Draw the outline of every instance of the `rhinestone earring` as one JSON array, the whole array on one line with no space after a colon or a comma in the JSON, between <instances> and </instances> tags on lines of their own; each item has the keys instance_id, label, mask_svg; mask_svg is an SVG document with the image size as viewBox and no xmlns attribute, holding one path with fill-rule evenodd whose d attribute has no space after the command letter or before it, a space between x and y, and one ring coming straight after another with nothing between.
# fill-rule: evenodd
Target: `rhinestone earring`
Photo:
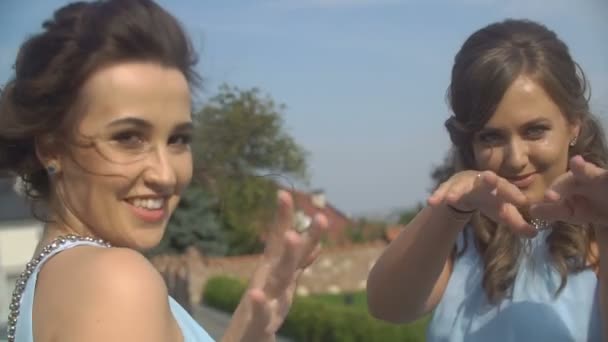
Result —
<instances>
[{"instance_id":1,"label":"rhinestone earring","mask_svg":"<svg viewBox=\"0 0 608 342\"><path fill-rule=\"evenodd\" d=\"M56 174L58 172L58 168L56 164L54 163L49 163L46 167L47 174L51 176Z\"/></svg>"},{"instance_id":2,"label":"rhinestone earring","mask_svg":"<svg viewBox=\"0 0 608 342\"><path fill-rule=\"evenodd\" d=\"M569 144L570 147L574 147L576 145L577 141L577 136L573 137L575 138L572 138Z\"/></svg>"}]
</instances>

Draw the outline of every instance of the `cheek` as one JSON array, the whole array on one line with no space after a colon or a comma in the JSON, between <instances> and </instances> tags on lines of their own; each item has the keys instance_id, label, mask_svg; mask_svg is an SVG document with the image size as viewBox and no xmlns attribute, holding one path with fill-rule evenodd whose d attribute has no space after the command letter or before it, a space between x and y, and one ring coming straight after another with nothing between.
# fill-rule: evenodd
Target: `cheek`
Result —
<instances>
[{"instance_id":1,"label":"cheek","mask_svg":"<svg viewBox=\"0 0 608 342\"><path fill-rule=\"evenodd\" d=\"M545 178L551 181L556 177L567 171L568 151L569 150L562 148L560 144L540 143L533 146L530 155L530 159L538 171L545 174Z\"/></svg>"},{"instance_id":2,"label":"cheek","mask_svg":"<svg viewBox=\"0 0 608 342\"><path fill-rule=\"evenodd\" d=\"M89 149L84 151L77 151L69 157L64 159L62 163L64 185L64 192L72 194L70 197L74 197L83 203L75 203L75 205L84 206L88 204L104 192L109 190L118 191L128 186L132 174L136 172L134 165L123 165L110 162L98 154Z\"/></svg>"},{"instance_id":3,"label":"cheek","mask_svg":"<svg viewBox=\"0 0 608 342\"><path fill-rule=\"evenodd\" d=\"M180 192L189 185L193 175L193 164L192 157L191 153L187 153L176 158L175 163L175 169L177 181L177 186Z\"/></svg>"}]
</instances>

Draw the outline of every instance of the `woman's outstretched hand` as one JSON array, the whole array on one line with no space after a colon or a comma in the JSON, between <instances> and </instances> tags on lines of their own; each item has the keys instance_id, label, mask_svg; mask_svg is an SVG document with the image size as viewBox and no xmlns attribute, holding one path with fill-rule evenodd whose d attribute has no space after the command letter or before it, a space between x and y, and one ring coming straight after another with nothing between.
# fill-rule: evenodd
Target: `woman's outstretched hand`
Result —
<instances>
[{"instance_id":1,"label":"woman's outstretched hand","mask_svg":"<svg viewBox=\"0 0 608 342\"><path fill-rule=\"evenodd\" d=\"M328 228L327 218L323 215L319 214L313 218L311 225L306 231L299 233L294 229L294 206L292 196L287 191L278 191L278 212L276 221L269 235L264 253L256 270L252 276L249 286L238 307L222 341L274 341L276 333L284 321L291 306L298 279L303 270L311 264L318 256L321 248L320 243L321 238L326 232Z\"/></svg>"},{"instance_id":2,"label":"woman's outstretched hand","mask_svg":"<svg viewBox=\"0 0 608 342\"><path fill-rule=\"evenodd\" d=\"M427 203L431 206L445 205L452 208L453 212L460 213L478 211L496 222L507 225L516 233L527 235L535 235L536 231L522 216L517 207L526 207L528 203L528 198L521 190L507 180L490 171L479 171L467 170L455 174L449 179L440 185L436 191L429 198Z\"/></svg>"},{"instance_id":3,"label":"woman's outstretched hand","mask_svg":"<svg viewBox=\"0 0 608 342\"><path fill-rule=\"evenodd\" d=\"M551 221L561 221L578 224L586 224L591 223L602 226L608 226L608 170L601 168L579 156L575 156L570 161L570 170L556 179L546 192L544 201L531 207L531 215Z\"/></svg>"}]
</instances>

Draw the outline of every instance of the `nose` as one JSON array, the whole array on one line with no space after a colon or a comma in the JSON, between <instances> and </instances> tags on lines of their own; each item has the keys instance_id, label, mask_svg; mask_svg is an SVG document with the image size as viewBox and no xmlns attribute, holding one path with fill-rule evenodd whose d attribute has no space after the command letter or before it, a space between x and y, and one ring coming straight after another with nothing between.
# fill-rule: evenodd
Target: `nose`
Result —
<instances>
[{"instance_id":1,"label":"nose","mask_svg":"<svg viewBox=\"0 0 608 342\"><path fill-rule=\"evenodd\" d=\"M524 169L528 163L528 147L526 143L520 139L513 138L506 147L504 165L507 170L511 173L517 173Z\"/></svg>"},{"instance_id":2,"label":"nose","mask_svg":"<svg viewBox=\"0 0 608 342\"><path fill-rule=\"evenodd\" d=\"M176 184L176 172L169 153L165 147L162 146L155 149L155 151L149 155L143 177L146 184L157 191L164 193L171 193Z\"/></svg>"}]
</instances>

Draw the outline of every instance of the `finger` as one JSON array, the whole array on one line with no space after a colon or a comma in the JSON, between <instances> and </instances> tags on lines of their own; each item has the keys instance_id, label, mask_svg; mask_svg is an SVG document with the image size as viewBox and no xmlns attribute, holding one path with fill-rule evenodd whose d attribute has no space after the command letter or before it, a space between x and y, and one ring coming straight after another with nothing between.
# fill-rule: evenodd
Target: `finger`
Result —
<instances>
[{"instance_id":1,"label":"finger","mask_svg":"<svg viewBox=\"0 0 608 342\"><path fill-rule=\"evenodd\" d=\"M499 209L498 214L498 221L503 224L509 227L515 234L522 235L529 237L534 237L538 233L530 223L525 220L518 208L511 204L512 203L502 202Z\"/></svg>"},{"instance_id":2,"label":"finger","mask_svg":"<svg viewBox=\"0 0 608 342\"><path fill-rule=\"evenodd\" d=\"M278 208L274 225L270 233L266 248L269 252L269 256L277 255L281 249L282 240L286 231L292 228L294 220L293 215L293 200L290 194L283 190L279 190L277 194Z\"/></svg>"},{"instance_id":3,"label":"finger","mask_svg":"<svg viewBox=\"0 0 608 342\"><path fill-rule=\"evenodd\" d=\"M570 168L575 178L579 182L584 183L589 182L602 175L606 171L592 163L586 161L582 156L578 155L570 159Z\"/></svg>"},{"instance_id":4,"label":"finger","mask_svg":"<svg viewBox=\"0 0 608 342\"><path fill-rule=\"evenodd\" d=\"M561 175L556 178L545 192L545 199L549 201L558 201L562 198L569 196L575 193L577 187L577 183L573 174L571 170Z\"/></svg>"},{"instance_id":5,"label":"finger","mask_svg":"<svg viewBox=\"0 0 608 342\"><path fill-rule=\"evenodd\" d=\"M455 207L465 211L477 209L475 207L471 208L473 206L470 202L470 195L478 190L479 186L482 181L481 178L482 177L481 173L472 173L474 174L472 183L470 178L465 182L458 182L454 183L446 193L444 198L444 202L453 207Z\"/></svg>"},{"instance_id":6,"label":"finger","mask_svg":"<svg viewBox=\"0 0 608 342\"><path fill-rule=\"evenodd\" d=\"M320 254L322 250L322 247L319 243L314 249L313 251L309 253L307 257L303 258L301 263L300 266L301 269L304 269L308 267L317 259Z\"/></svg>"},{"instance_id":7,"label":"finger","mask_svg":"<svg viewBox=\"0 0 608 342\"><path fill-rule=\"evenodd\" d=\"M486 198L490 195L494 198L497 194L498 176L492 172L488 171L480 172L475 182L475 186L473 191L476 196L480 196Z\"/></svg>"},{"instance_id":8,"label":"finger","mask_svg":"<svg viewBox=\"0 0 608 342\"><path fill-rule=\"evenodd\" d=\"M603 214L602 210L592 205L586 197L575 195L562 201L552 203L546 202L537 204L531 207L530 212L536 217L552 221L561 221L576 224L585 224L602 222L602 218Z\"/></svg>"},{"instance_id":9,"label":"finger","mask_svg":"<svg viewBox=\"0 0 608 342\"><path fill-rule=\"evenodd\" d=\"M322 236L327 232L328 228L328 222L326 216L322 214L316 214L313 220L313 225L309 233L304 236L304 241L300 255L299 267L303 268L310 264L309 259L310 254L318 247Z\"/></svg>"},{"instance_id":10,"label":"finger","mask_svg":"<svg viewBox=\"0 0 608 342\"><path fill-rule=\"evenodd\" d=\"M568 196L573 193L576 186L576 184L573 173L570 170L555 179L545 192L544 197L546 201L551 202L555 202L560 200Z\"/></svg>"},{"instance_id":11,"label":"finger","mask_svg":"<svg viewBox=\"0 0 608 342\"><path fill-rule=\"evenodd\" d=\"M427 200L427 203L431 206L436 206L443 202L446 194L449 188L450 188L450 184L448 182L444 182L439 186Z\"/></svg>"},{"instance_id":12,"label":"finger","mask_svg":"<svg viewBox=\"0 0 608 342\"><path fill-rule=\"evenodd\" d=\"M572 207L568 205L566 201L560 201L552 203L545 202L532 205L530 209L530 213L533 217L546 220L557 221L569 221L570 217L573 215L573 211Z\"/></svg>"},{"instance_id":13,"label":"finger","mask_svg":"<svg viewBox=\"0 0 608 342\"><path fill-rule=\"evenodd\" d=\"M586 191L585 186L587 184L591 184L594 179L601 176L606 171L591 163L587 162L580 156L574 156L569 162L569 171L557 177L545 193L545 199L550 202L555 202L567 197L577 194L581 194Z\"/></svg>"},{"instance_id":14,"label":"finger","mask_svg":"<svg viewBox=\"0 0 608 342\"><path fill-rule=\"evenodd\" d=\"M457 182L452 185L446 193L444 197L444 201L452 206L461 207L463 206L461 202L464 200L465 194L471 192L472 188L470 184L466 184L463 182Z\"/></svg>"},{"instance_id":15,"label":"finger","mask_svg":"<svg viewBox=\"0 0 608 342\"><path fill-rule=\"evenodd\" d=\"M267 298L262 290L258 289L252 289L247 292L248 299L251 304L251 313L250 324L248 324L243 336L242 341L258 341L265 340L271 337L274 333L270 328L272 317L272 313L268 298Z\"/></svg>"},{"instance_id":16,"label":"finger","mask_svg":"<svg viewBox=\"0 0 608 342\"><path fill-rule=\"evenodd\" d=\"M498 180L497 176L490 172L483 172L478 174L476 179L474 183L474 187L471 192L471 196L475 198L474 202L476 202L479 209L485 205L489 201L495 205L492 206L496 207L497 202L495 201L496 193L496 188Z\"/></svg>"},{"instance_id":17,"label":"finger","mask_svg":"<svg viewBox=\"0 0 608 342\"><path fill-rule=\"evenodd\" d=\"M527 197L521 191L521 190L506 180L498 176L492 172L486 171L481 174L480 179L479 191L486 195L482 203L481 208L482 212L496 222L506 225L516 233L527 236L533 236L537 233L533 228L523 217L517 207L527 205L528 201Z\"/></svg>"},{"instance_id":18,"label":"finger","mask_svg":"<svg viewBox=\"0 0 608 342\"><path fill-rule=\"evenodd\" d=\"M499 178L497 182L496 189L496 195L501 201L505 202L510 203L516 207L525 207L529 205L528 197L516 186L510 182L503 178Z\"/></svg>"},{"instance_id":19,"label":"finger","mask_svg":"<svg viewBox=\"0 0 608 342\"><path fill-rule=\"evenodd\" d=\"M477 178L476 185L478 186L482 186L486 189L491 189L491 190L495 189L498 183L499 179L499 178L494 172L488 171L484 171L479 173Z\"/></svg>"},{"instance_id":20,"label":"finger","mask_svg":"<svg viewBox=\"0 0 608 342\"><path fill-rule=\"evenodd\" d=\"M264 292L271 298L275 298L285 291L289 285L293 282L299 262L299 252L301 248L303 238L299 234L292 230L293 231L287 231L284 235L282 252L280 257L271 269L264 287Z\"/></svg>"}]
</instances>

